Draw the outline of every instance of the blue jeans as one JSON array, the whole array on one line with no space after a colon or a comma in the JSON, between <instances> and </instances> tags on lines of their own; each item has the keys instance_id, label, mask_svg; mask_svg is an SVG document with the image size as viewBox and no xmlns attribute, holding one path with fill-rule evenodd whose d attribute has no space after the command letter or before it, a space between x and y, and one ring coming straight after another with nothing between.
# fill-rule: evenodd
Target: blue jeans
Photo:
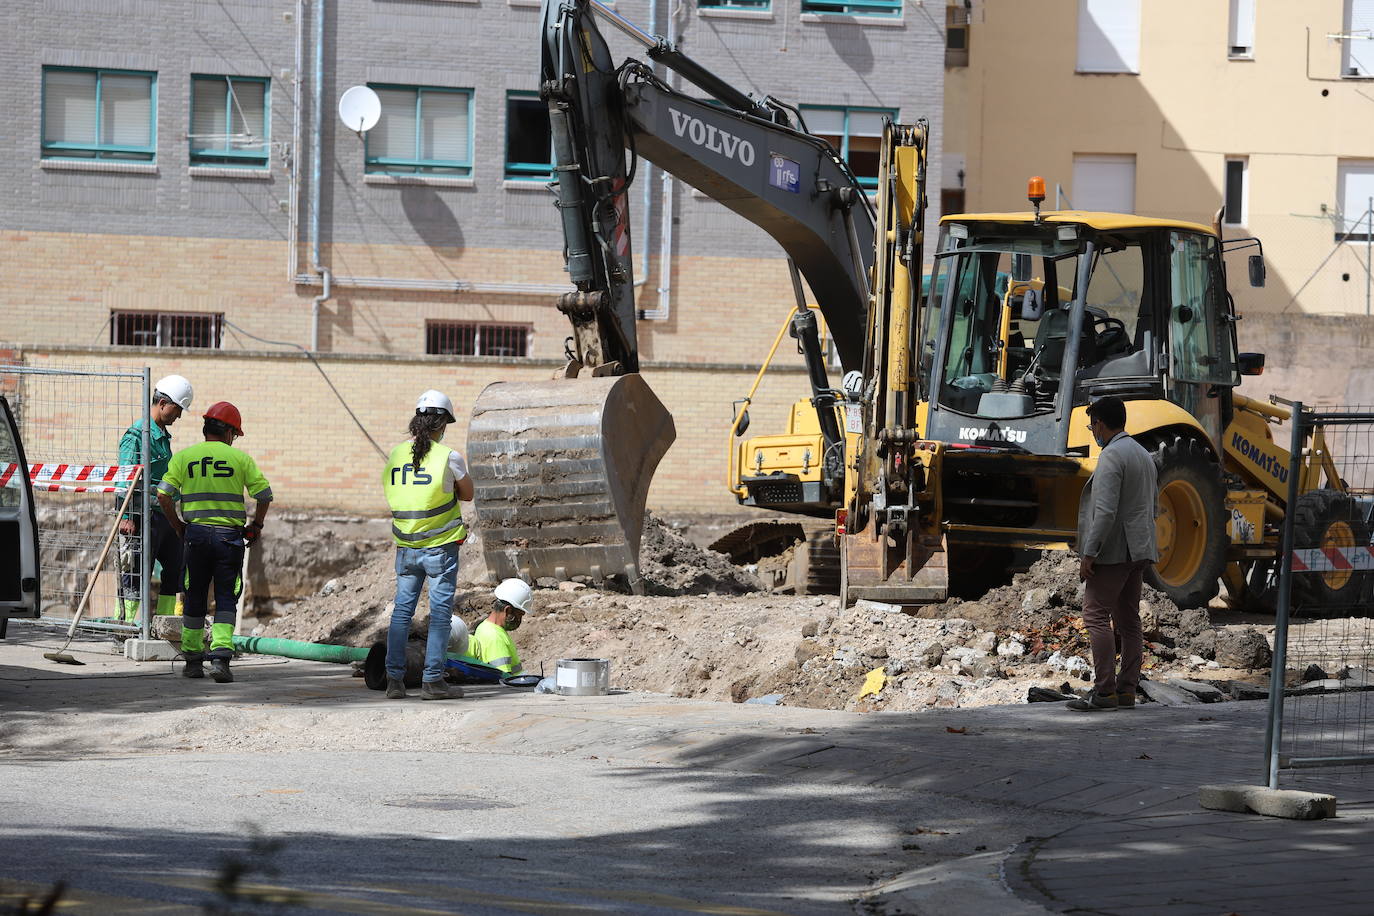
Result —
<instances>
[{"instance_id":1,"label":"blue jeans","mask_svg":"<svg viewBox=\"0 0 1374 916\"><path fill-rule=\"evenodd\" d=\"M421 548L397 547L395 565L397 588L393 611L388 631L386 665L388 678L404 679L406 664L406 644L422 586L428 579L430 615L423 680L431 682L443 680L451 625L451 617L459 563L459 542L439 546Z\"/></svg>"}]
</instances>

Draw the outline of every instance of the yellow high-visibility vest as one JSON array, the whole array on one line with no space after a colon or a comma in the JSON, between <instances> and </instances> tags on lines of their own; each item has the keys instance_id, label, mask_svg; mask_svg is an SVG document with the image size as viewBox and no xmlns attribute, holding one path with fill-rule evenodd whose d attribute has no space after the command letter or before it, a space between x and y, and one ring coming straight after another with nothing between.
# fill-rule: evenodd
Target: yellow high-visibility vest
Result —
<instances>
[{"instance_id":1,"label":"yellow high-visibility vest","mask_svg":"<svg viewBox=\"0 0 1374 916\"><path fill-rule=\"evenodd\" d=\"M396 545L416 548L437 546L466 540L467 530L462 520L456 484L452 492L445 492L443 483L451 449L437 442L432 444L418 468L412 462L412 441L406 440L392 449L382 473L382 484L393 518L392 534Z\"/></svg>"}]
</instances>

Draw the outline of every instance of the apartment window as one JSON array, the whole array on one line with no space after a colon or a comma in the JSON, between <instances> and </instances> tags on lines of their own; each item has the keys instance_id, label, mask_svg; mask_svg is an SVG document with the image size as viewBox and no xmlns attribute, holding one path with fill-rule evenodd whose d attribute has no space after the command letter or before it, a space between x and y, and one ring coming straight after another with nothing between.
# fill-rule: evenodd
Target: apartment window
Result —
<instances>
[{"instance_id":1,"label":"apartment window","mask_svg":"<svg viewBox=\"0 0 1374 916\"><path fill-rule=\"evenodd\" d=\"M877 187L884 119L895 120L897 113L895 109L802 106L802 112L810 132L830 142L849 165L862 186L869 189Z\"/></svg>"},{"instance_id":2,"label":"apartment window","mask_svg":"<svg viewBox=\"0 0 1374 916\"><path fill-rule=\"evenodd\" d=\"M1075 209L1128 213L1134 213L1134 197L1136 162L1134 155L1075 154L1073 162L1072 202Z\"/></svg>"},{"instance_id":3,"label":"apartment window","mask_svg":"<svg viewBox=\"0 0 1374 916\"><path fill-rule=\"evenodd\" d=\"M1235 59L1248 59L1253 57L1255 22L1255 0L1229 0L1228 57Z\"/></svg>"},{"instance_id":4,"label":"apartment window","mask_svg":"<svg viewBox=\"0 0 1374 916\"><path fill-rule=\"evenodd\" d=\"M765 11L770 9L771 0L698 0L698 8L703 9L731 9Z\"/></svg>"},{"instance_id":5,"label":"apartment window","mask_svg":"<svg viewBox=\"0 0 1374 916\"><path fill-rule=\"evenodd\" d=\"M190 160L193 165L212 165L261 168L267 167L269 155L268 121L269 101L269 80L264 78L228 76L192 75Z\"/></svg>"},{"instance_id":6,"label":"apartment window","mask_svg":"<svg viewBox=\"0 0 1374 916\"><path fill-rule=\"evenodd\" d=\"M900 17L902 10L902 0L802 0L802 12L815 14L880 17Z\"/></svg>"},{"instance_id":7,"label":"apartment window","mask_svg":"<svg viewBox=\"0 0 1374 916\"><path fill-rule=\"evenodd\" d=\"M506 115L506 148L505 179L510 180L546 181L552 178L552 137L547 104L531 92L511 92L507 94Z\"/></svg>"},{"instance_id":8,"label":"apartment window","mask_svg":"<svg viewBox=\"0 0 1374 916\"><path fill-rule=\"evenodd\" d=\"M1374 0L1344 0L1344 33L1342 59L1342 72L1344 76L1360 78L1374 76L1374 50L1369 39L1374 36Z\"/></svg>"},{"instance_id":9,"label":"apartment window","mask_svg":"<svg viewBox=\"0 0 1374 916\"><path fill-rule=\"evenodd\" d=\"M1245 225L1247 216L1246 208L1248 189L1248 160L1244 158L1227 158L1225 162L1224 189L1224 205L1223 220L1226 225Z\"/></svg>"},{"instance_id":10,"label":"apartment window","mask_svg":"<svg viewBox=\"0 0 1374 916\"><path fill-rule=\"evenodd\" d=\"M148 72L57 67L43 67L41 155L46 158L87 159L151 162L155 157L155 116L156 74Z\"/></svg>"},{"instance_id":11,"label":"apartment window","mask_svg":"<svg viewBox=\"0 0 1374 916\"><path fill-rule=\"evenodd\" d=\"M1338 198L1340 202L1339 221L1335 239L1364 242L1370 239L1370 202L1374 195L1374 160L1341 161L1338 165Z\"/></svg>"},{"instance_id":12,"label":"apartment window","mask_svg":"<svg viewBox=\"0 0 1374 916\"><path fill-rule=\"evenodd\" d=\"M946 39L944 65L951 68L969 66L969 31L970 11L967 4L964 5L951 5L946 7Z\"/></svg>"},{"instance_id":13,"label":"apartment window","mask_svg":"<svg viewBox=\"0 0 1374 916\"><path fill-rule=\"evenodd\" d=\"M381 100L382 114L378 123L365 137L365 170L370 173L417 174L466 177L471 175L472 155L471 90L431 87L412 87L370 84Z\"/></svg>"},{"instance_id":14,"label":"apartment window","mask_svg":"<svg viewBox=\"0 0 1374 916\"><path fill-rule=\"evenodd\" d=\"M426 353L432 355L528 357L532 332L530 326L441 321L428 321L426 328Z\"/></svg>"},{"instance_id":15,"label":"apartment window","mask_svg":"<svg viewBox=\"0 0 1374 916\"><path fill-rule=\"evenodd\" d=\"M111 344L123 346L219 348L221 344L223 313L180 313L158 312L114 311L111 314Z\"/></svg>"},{"instance_id":16,"label":"apartment window","mask_svg":"<svg viewBox=\"0 0 1374 916\"><path fill-rule=\"evenodd\" d=\"M1127 73L1134 74L1139 72L1140 16L1140 0L1079 0L1077 48L1077 71L1084 73Z\"/></svg>"}]
</instances>

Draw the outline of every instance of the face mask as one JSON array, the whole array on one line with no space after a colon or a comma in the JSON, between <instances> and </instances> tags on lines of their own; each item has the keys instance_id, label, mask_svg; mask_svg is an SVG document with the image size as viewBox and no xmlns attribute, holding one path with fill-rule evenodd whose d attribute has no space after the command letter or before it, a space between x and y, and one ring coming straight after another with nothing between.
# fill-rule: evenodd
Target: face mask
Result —
<instances>
[{"instance_id":1,"label":"face mask","mask_svg":"<svg viewBox=\"0 0 1374 916\"><path fill-rule=\"evenodd\" d=\"M520 626L524 615L508 615L505 624L503 625L505 630L509 632L517 630Z\"/></svg>"}]
</instances>

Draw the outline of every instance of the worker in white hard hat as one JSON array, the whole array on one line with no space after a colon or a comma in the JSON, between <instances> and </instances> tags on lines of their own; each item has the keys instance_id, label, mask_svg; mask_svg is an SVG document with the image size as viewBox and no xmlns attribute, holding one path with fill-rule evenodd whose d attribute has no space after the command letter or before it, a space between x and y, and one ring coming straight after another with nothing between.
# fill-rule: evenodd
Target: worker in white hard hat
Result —
<instances>
[{"instance_id":1,"label":"worker in white hard hat","mask_svg":"<svg viewBox=\"0 0 1374 916\"><path fill-rule=\"evenodd\" d=\"M422 587L428 582L430 611L421 700L462 697L462 688L446 686L444 678L459 560L459 549L467 535L459 502L473 499L474 486L461 453L440 443L447 426L455 422L452 401L440 391L427 390L420 396L408 427L410 438L393 447L382 470L382 486L392 514L392 533L396 548L396 595L387 638L387 699L405 699L406 644Z\"/></svg>"},{"instance_id":2,"label":"worker in white hard hat","mask_svg":"<svg viewBox=\"0 0 1374 916\"><path fill-rule=\"evenodd\" d=\"M517 578L507 578L494 589L495 607L479 625L471 636L470 649L472 655L487 665L498 668L508 675L522 673L522 666L510 633L519 628L524 616L532 608L532 590L528 584Z\"/></svg>"},{"instance_id":3,"label":"worker in white hard hat","mask_svg":"<svg viewBox=\"0 0 1374 916\"><path fill-rule=\"evenodd\" d=\"M173 453L170 428L192 406L193 388L186 378L174 374L158 379L153 388L149 413L150 423L148 431L149 451L146 466L149 490L155 493L166 472ZM174 614L177 593L183 591L182 541L155 505L147 515L150 519L148 548L153 561L160 566L160 584L155 613L162 615ZM119 523L125 565L129 567L121 577L121 617L127 621L135 621L139 610L141 575L140 555L142 522L145 516L142 504L142 487L140 483L127 511ZM125 466L143 464L142 450L144 421L140 418L127 428L118 444L119 464ZM122 502L123 492L116 497Z\"/></svg>"}]
</instances>

